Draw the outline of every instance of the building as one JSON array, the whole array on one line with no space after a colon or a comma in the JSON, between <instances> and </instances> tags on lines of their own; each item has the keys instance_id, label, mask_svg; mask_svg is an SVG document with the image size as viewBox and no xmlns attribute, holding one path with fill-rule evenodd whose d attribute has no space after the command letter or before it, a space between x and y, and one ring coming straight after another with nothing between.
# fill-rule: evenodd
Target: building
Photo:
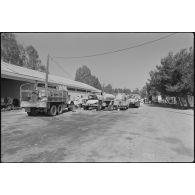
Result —
<instances>
[{"instance_id":1,"label":"building","mask_svg":"<svg viewBox=\"0 0 195 195\"><path fill-rule=\"evenodd\" d=\"M13 99L20 99L20 85L26 83L34 83L37 81L45 81L45 73L26 68L6 63L2 61L1 62L1 98L11 97ZM92 92L94 93L98 93L101 91L99 90L86 84L55 75L49 74L48 79L49 82L55 84L62 84L67 86L68 91L71 96L71 98L73 98L79 95L85 95Z\"/></svg>"}]
</instances>

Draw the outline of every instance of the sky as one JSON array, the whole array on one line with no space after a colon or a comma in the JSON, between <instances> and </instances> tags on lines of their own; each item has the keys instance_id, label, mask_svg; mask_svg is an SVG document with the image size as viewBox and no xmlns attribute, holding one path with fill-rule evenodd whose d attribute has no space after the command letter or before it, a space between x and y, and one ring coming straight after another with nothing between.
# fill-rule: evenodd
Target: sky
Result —
<instances>
[{"instance_id":1,"label":"sky","mask_svg":"<svg viewBox=\"0 0 195 195\"><path fill-rule=\"evenodd\" d=\"M82 56L91 55L133 46L145 42L157 39L172 33L15 33L17 41L25 46L32 45L35 47L39 54L41 60L44 65L46 64L48 54L53 57L53 59L58 62L58 65L50 60L49 72L56 75L63 76L74 80L76 71L80 67L84 65L89 67L93 75L97 76L102 84L111 84L113 88L128 88L132 90L136 88L141 89L147 81L149 77L149 72L154 69L156 65L160 65L161 58L166 56L171 51L175 53L184 48L188 48L193 45L193 34L189 33L178 33L165 39L157 41L151 44L147 44L143 46L121 52L88 58L67 59L55 58L54 57L61 57Z\"/></svg>"}]
</instances>

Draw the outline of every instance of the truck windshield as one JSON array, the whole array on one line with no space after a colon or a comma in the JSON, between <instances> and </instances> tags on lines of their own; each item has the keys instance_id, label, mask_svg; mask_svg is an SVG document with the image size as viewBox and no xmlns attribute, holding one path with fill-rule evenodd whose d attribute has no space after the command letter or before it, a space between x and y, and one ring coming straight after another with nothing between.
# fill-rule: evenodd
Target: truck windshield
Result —
<instances>
[{"instance_id":1,"label":"truck windshield","mask_svg":"<svg viewBox=\"0 0 195 195\"><path fill-rule=\"evenodd\" d=\"M96 95L89 95L88 98L90 100L97 100L98 99Z\"/></svg>"},{"instance_id":2,"label":"truck windshield","mask_svg":"<svg viewBox=\"0 0 195 195\"><path fill-rule=\"evenodd\" d=\"M34 92L36 88L36 84L30 83L28 83L21 86L21 92L20 90L21 94L20 92L21 96L21 101L29 101L31 97L33 90Z\"/></svg>"},{"instance_id":3,"label":"truck windshield","mask_svg":"<svg viewBox=\"0 0 195 195\"><path fill-rule=\"evenodd\" d=\"M36 86L34 83L28 83L26 84L25 84L21 86L21 90L35 90Z\"/></svg>"}]
</instances>

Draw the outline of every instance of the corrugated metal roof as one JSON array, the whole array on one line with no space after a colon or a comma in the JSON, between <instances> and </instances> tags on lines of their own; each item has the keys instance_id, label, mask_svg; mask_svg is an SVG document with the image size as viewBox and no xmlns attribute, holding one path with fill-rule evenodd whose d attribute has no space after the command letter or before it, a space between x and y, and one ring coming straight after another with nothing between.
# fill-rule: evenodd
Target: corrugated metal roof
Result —
<instances>
[{"instance_id":1,"label":"corrugated metal roof","mask_svg":"<svg viewBox=\"0 0 195 195\"><path fill-rule=\"evenodd\" d=\"M46 81L45 80L45 73L30 69L14 65L6 63L2 61L1 62L1 76L6 75L21 78L26 78L30 80ZM63 84L69 87L78 88L92 91L96 92L100 92L101 91L93 87L83 83L55 75L49 74L48 79L50 83L52 83Z\"/></svg>"}]
</instances>

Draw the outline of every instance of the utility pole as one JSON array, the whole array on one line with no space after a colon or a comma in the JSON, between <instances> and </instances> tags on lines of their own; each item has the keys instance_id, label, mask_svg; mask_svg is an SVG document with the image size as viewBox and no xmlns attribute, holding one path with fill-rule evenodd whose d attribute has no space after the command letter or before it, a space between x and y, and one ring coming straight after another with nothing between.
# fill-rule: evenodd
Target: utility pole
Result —
<instances>
[{"instance_id":1,"label":"utility pole","mask_svg":"<svg viewBox=\"0 0 195 195\"><path fill-rule=\"evenodd\" d=\"M49 59L50 57L48 53L47 62L46 71L46 75L45 88L46 94L48 97L48 81L49 67Z\"/></svg>"}]
</instances>

